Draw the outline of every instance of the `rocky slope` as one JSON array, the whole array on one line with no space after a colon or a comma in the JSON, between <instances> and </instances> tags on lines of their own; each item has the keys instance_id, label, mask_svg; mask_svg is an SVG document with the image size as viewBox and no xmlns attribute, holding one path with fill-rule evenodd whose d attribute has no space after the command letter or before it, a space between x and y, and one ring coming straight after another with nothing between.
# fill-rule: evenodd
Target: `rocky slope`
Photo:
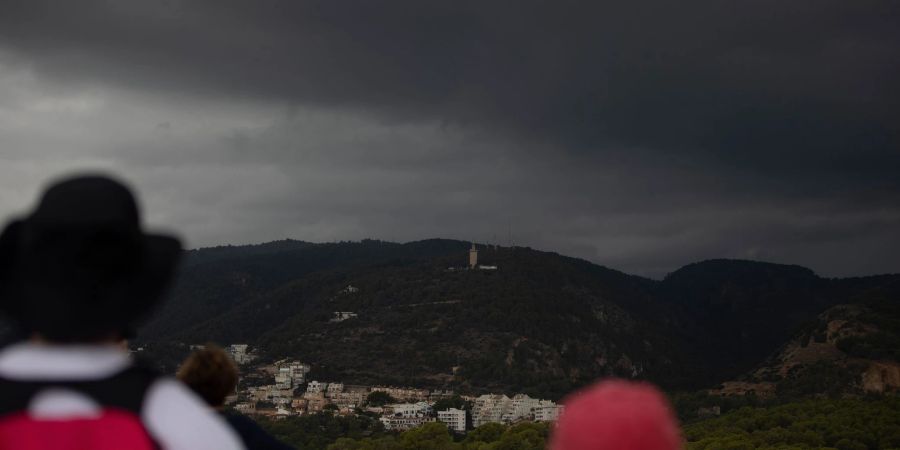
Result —
<instances>
[{"instance_id":1,"label":"rocky slope","mask_svg":"<svg viewBox=\"0 0 900 450\"><path fill-rule=\"evenodd\" d=\"M877 287L862 291L850 299L854 302L832 307L820 314L799 333L756 369L739 381L725 383L716 393L728 395L742 395L750 391L766 396L775 394L790 395L823 394L837 395L894 392L900 390L900 282L886 278L887 282Z\"/></svg>"}]
</instances>

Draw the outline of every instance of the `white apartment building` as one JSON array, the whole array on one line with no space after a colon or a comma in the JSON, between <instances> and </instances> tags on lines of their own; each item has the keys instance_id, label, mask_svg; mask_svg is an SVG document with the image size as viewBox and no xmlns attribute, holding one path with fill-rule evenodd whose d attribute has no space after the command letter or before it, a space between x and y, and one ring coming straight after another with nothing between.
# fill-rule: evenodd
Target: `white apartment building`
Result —
<instances>
[{"instance_id":1,"label":"white apartment building","mask_svg":"<svg viewBox=\"0 0 900 450\"><path fill-rule=\"evenodd\" d=\"M448 410L438 412L438 421L445 423L450 430L459 433L464 433L466 430L466 411L453 408L446 409Z\"/></svg>"},{"instance_id":2,"label":"white apartment building","mask_svg":"<svg viewBox=\"0 0 900 450\"><path fill-rule=\"evenodd\" d=\"M487 423L502 423L504 414L508 414L511 410L511 399L505 395L486 394L476 398L474 405L472 409L473 425L477 427Z\"/></svg>"},{"instance_id":3,"label":"white apartment building","mask_svg":"<svg viewBox=\"0 0 900 450\"><path fill-rule=\"evenodd\" d=\"M552 401L532 398L524 394L517 394L513 398L509 398L504 395L491 395L478 396L474 401L472 412L473 425L477 427L487 423L512 423L525 420L546 421L556 421L563 409L563 405L558 405Z\"/></svg>"},{"instance_id":4,"label":"white apartment building","mask_svg":"<svg viewBox=\"0 0 900 450\"><path fill-rule=\"evenodd\" d=\"M292 388L295 389L304 383L306 375L310 372L310 365L297 362L294 362L289 365L290 373L292 381Z\"/></svg>"},{"instance_id":5,"label":"white apartment building","mask_svg":"<svg viewBox=\"0 0 900 450\"><path fill-rule=\"evenodd\" d=\"M280 367L275 375L275 385L277 389L293 389L293 378L289 367Z\"/></svg>"},{"instance_id":6,"label":"white apartment building","mask_svg":"<svg viewBox=\"0 0 900 450\"><path fill-rule=\"evenodd\" d=\"M320 393L325 392L328 386L328 383L323 383L313 380L308 383L306 390L307 393Z\"/></svg>"},{"instance_id":7,"label":"white apartment building","mask_svg":"<svg viewBox=\"0 0 900 450\"><path fill-rule=\"evenodd\" d=\"M537 421L556 421L562 413L564 409L564 405L560 405L548 400L542 400L539 406L535 409L534 420Z\"/></svg>"},{"instance_id":8,"label":"white apartment building","mask_svg":"<svg viewBox=\"0 0 900 450\"><path fill-rule=\"evenodd\" d=\"M533 420L535 415L535 409L540 406L541 400L533 398L525 394L515 394L510 401L508 409L504 411L501 420L505 423L511 423L523 420Z\"/></svg>"}]
</instances>

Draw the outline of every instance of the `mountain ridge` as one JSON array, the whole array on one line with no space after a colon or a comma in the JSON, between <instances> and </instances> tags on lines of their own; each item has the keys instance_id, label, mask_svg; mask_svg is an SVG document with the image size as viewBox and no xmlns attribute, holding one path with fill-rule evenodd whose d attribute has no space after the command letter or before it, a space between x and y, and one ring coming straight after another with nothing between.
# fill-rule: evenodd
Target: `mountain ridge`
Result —
<instances>
[{"instance_id":1,"label":"mountain ridge","mask_svg":"<svg viewBox=\"0 0 900 450\"><path fill-rule=\"evenodd\" d=\"M145 340L244 342L259 346L266 354L296 357L315 364L319 374L357 382L390 382L484 390L520 390L554 397L603 375L646 378L670 387L700 387L731 379L753 368L826 308L849 301L882 284L900 280L898 274L830 280L800 266L741 260L715 259L688 264L659 281L635 276L580 259L521 247L480 246L479 262L498 266L498 270L465 270L470 242L433 239L400 244L373 240L323 244L289 241L266 246L218 248L216 258L205 257L204 250L194 250L194 263L182 268L179 281L162 311L140 334ZM342 322L331 322L333 311L354 311L358 317ZM352 295L343 293L350 284L360 291Z\"/></svg>"}]
</instances>

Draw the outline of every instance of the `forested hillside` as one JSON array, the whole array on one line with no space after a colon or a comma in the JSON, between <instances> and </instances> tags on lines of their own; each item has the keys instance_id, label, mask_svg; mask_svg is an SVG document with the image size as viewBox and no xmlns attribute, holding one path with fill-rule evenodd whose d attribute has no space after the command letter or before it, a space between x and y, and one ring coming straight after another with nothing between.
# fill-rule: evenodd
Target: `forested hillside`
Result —
<instances>
[{"instance_id":1,"label":"forested hillside","mask_svg":"<svg viewBox=\"0 0 900 450\"><path fill-rule=\"evenodd\" d=\"M479 263L498 267L494 270L466 270L469 242L431 240L400 244L370 241L325 244L285 241L249 247L223 247L190 251L166 306L140 333L143 341L249 343L269 357L294 357L313 364L318 377L362 383L390 383L466 389L473 392L514 391L555 398L598 377L611 375L650 379L668 388L693 389L740 377L777 352L793 336L814 325L819 314L836 305L868 302L881 292L882 303L895 304L897 296L885 287L897 282L897 275L839 280L824 279L805 268L747 261L715 260L691 264L658 281L633 276L581 260L519 247L479 246ZM333 321L336 310L356 314L341 322ZM856 352L872 345L860 343Z\"/></svg>"}]
</instances>

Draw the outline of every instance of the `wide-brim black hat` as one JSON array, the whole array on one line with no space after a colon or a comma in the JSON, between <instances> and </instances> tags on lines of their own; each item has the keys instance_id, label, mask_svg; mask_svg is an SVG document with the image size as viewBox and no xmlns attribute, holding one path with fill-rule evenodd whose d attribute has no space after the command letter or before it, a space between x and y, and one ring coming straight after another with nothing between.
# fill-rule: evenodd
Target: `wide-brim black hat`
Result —
<instances>
[{"instance_id":1,"label":"wide-brim black hat","mask_svg":"<svg viewBox=\"0 0 900 450\"><path fill-rule=\"evenodd\" d=\"M63 341L79 341L104 338L134 327L159 300L173 277L181 251L180 241L173 236L149 234L141 230L138 208L131 192L125 185L105 176L80 176L56 182L45 191L36 209L29 216L11 221L0 235L0 309L13 319L26 333L36 333L50 340Z\"/></svg>"}]
</instances>

